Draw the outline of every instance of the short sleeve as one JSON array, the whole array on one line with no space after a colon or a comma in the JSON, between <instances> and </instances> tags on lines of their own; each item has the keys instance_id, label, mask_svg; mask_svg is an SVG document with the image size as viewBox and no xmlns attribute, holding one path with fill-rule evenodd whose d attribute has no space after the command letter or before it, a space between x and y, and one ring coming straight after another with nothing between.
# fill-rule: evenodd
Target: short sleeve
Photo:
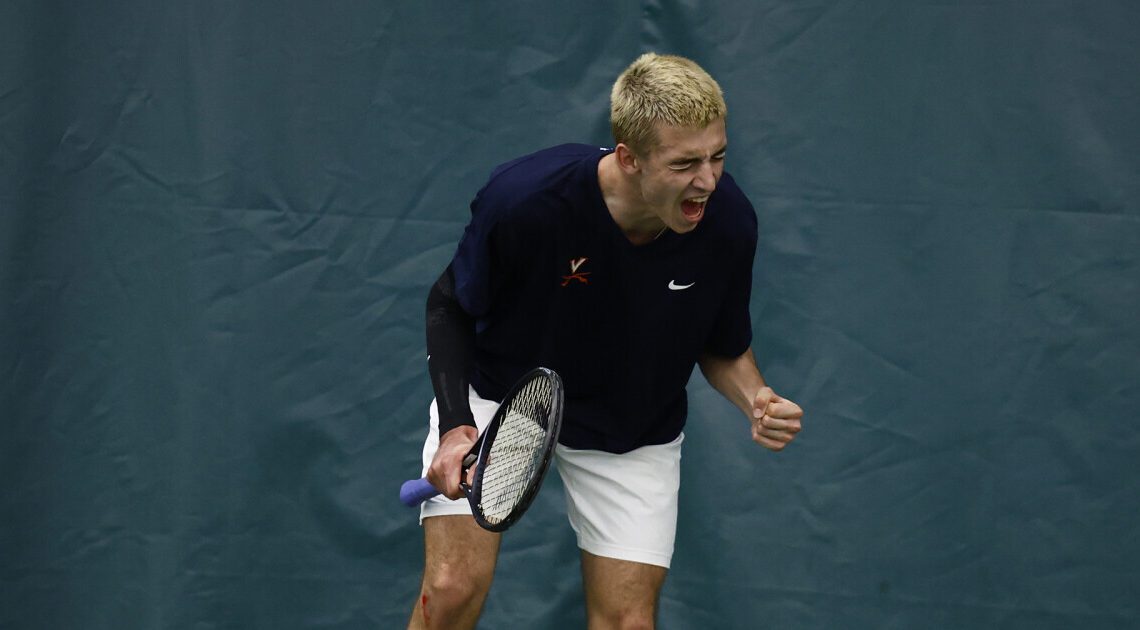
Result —
<instances>
[{"instance_id":1,"label":"short sleeve","mask_svg":"<svg viewBox=\"0 0 1140 630\"><path fill-rule=\"evenodd\" d=\"M540 230L533 212L525 211L534 205L524 191L516 191L492 181L479 192L471 204L472 217L459 243L452 264L457 298L465 311L477 318L487 315L494 305L495 297L504 285L512 281L514 271L524 267L532 254Z\"/></svg>"},{"instance_id":2,"label":"short sleeve","mask_svg":"<svg viewBox=\"0 0 1140 630\"><path fill-rule=\"evenodd\" d=\"M739 198L742 219L734 235L734 246L731 250L729 280L725 295L719 307L716 322L705 345L705 351L718 356L733 357L741 356L750 346L752 339L752 326L750 308L752 281L752 270L757 241L757 223L754 209L742 193Z\"/></svg>"},{"instance_id":3,"label":"short sleeve","mask_svg":"<svg viewBox=\"0 0 1140 630\"><path fill-rule=\"evenodd\" d=\"M486 187L478 192L471 204L471 218L458 245L452 264L457 298L464 310L473 316L480 317L486 314L490 308L496 271L494 261L496 257L494 235L502 213L493 195L488 195Z\"/></svg>"}]
</instances>

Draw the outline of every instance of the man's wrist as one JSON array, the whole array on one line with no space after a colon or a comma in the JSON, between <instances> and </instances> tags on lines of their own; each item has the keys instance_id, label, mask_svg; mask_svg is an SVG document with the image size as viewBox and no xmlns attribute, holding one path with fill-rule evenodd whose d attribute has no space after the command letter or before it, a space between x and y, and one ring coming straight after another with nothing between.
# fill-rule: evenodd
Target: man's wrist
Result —
<instances>
[{"instance_id":1,"label":"man's wrist","mask_svg":"<svg viewBox=\"0 0 1140 630\"><path fill-rule=\"evenodd\" d=\"M454 418L446 420L440 418L439 429L439 434L441 438L452 430L461 427L470 427L477 430L477 426L472 415L468 417Z\"/></svg>"}]
</instances>

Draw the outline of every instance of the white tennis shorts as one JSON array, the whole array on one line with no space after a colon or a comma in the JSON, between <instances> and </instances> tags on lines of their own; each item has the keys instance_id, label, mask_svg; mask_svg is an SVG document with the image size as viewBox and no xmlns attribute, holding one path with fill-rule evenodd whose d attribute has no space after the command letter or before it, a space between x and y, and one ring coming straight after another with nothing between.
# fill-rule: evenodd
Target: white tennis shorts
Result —
<instances>
[{"instance_id":1,"label":"white tennis shorts","mask_svg":"<svg viewBox=\"0 0 1140 630\"><path fill-rule=\"evenodd\" d=\"M576 535L579 548L594 555L660 566L669 568L675 542L680 474L681 435L671 443L643 447L621 455L601 451L571 449L558 444L555 450L555 464L564 486L568 520ZM441 495L422 504L420 520L433 516L472 514L466 498L452 501ZM472 389L470 393L470 403L480 434L498 409L498 403L480 398ZM423 449L423 472L424 476L438 447L438 411L434 400L430 407L429 433Z\"/></svg>"}]
</instances>

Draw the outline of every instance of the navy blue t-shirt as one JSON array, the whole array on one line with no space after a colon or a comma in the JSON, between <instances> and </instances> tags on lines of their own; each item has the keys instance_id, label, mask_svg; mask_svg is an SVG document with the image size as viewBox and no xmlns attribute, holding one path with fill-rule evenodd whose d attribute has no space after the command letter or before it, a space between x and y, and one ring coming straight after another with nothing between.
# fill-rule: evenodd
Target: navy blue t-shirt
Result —
<instances>
[{"instance_id":1,"label":"navy blue t-shirt","mask_svg":"<svg viewBox=\"0 0 1140 630\"><path fill-rule=\"evenodd\" d=\"M705 352L733 358L745 352L751 343L750 298L752 264L758 226L752 205L726 172L706 205L704 218L693 231L680 235L668 230L649 244L632 245L612 218L604 202L597 175L598 162L611 150L570 143L541 151L498 166L471 204L472 215L452 263L458 301L477 320L476 367L471 384L482 397L499 401L515 380L537 365L552 368L563 377L566 398L560 442L569 447L621 453L646 445L668 443L680 434L688 411L685 387L698 358Z\"/></svg>"}]
</instances>

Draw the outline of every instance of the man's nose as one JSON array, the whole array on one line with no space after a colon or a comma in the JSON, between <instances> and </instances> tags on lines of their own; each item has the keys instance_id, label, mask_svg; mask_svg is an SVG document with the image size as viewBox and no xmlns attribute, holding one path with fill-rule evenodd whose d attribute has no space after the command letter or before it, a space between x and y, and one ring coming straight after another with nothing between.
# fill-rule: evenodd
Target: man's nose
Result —
<instances>
[{"instance_id":1,"label":"man's nose","mask_svg":"<svg viewBox=\"0 0 1140 630\"><path fill-rule=\"evenodd\" d=\"M717 181L716 175L713 166L710 162L705 161L699 165L693 181L694 186L703 192L710 193L714 191Z\"/></svg>"}]
</instances>

